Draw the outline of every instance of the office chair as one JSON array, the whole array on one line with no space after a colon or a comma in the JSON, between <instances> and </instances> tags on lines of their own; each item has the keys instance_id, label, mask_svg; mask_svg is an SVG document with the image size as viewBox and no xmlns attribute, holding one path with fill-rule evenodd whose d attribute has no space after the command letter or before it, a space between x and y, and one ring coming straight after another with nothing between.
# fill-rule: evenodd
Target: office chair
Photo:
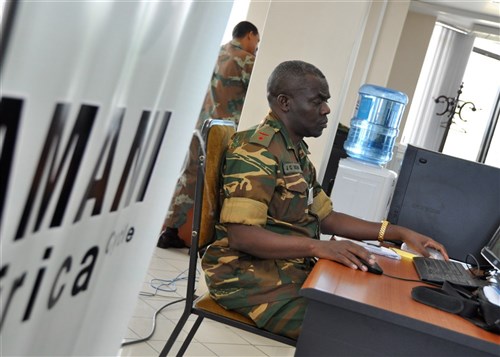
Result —
<instances>
[{"instance_id":1,"label":"office chair","mask_svg":"<svg viewBox=\"0 0 500 357\"><path fill-rule=\"evenodd\" d=\"M199 162L195 192L191 244L189 255L189 262L186 301L184 311L159 356L167 356L170 350L190 315L194 314L198 316L176 356L182 356L185 352L202 321L206 318L293 346L297 345L295 340L258 328L252 320L236 312L224 309L211 298L208 292L196 298L195 291L197 261L206 247L215 240L215 223L218 218L220 207L220 171L222 158L231 137L235 130L235 125L232 121L226 120L208 119L202 127L199 149Z\"/></svg>"}]
</instances>

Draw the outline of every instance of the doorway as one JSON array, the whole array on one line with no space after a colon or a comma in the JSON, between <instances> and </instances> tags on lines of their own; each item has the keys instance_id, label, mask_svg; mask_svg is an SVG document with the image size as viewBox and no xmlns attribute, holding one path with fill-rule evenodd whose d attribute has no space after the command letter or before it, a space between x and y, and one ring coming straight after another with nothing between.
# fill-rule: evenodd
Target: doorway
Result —
<instances>
[{"instance_id":1,"label":"doorway","mask_svg":"<svg viewBox=\"0 0 500 357\"><path fill-rule=\"evenodd\" d=\"M473 161L481 162L491 166L500 167L500 130L498 125L500 109L500 83L498 75L500 71L500 42L481 38L476 38L464 73L462 93L460 94L458 106L462 106L459 115L455 114L444 143L443 153L453 156Z\"/></svg>"},{"instance_id":2,"label":"doorway","mask_svg":"<svg viewBox=\"0 0 500 357\"><path fill-rule=\"evenodd\" d=\"M476 161L500 168L500 129L496 130L499 126L500 84L498 77L500 70L500 43L496 37L488 38L478 37L474 34L463 31L438 22L435 26L420 75L401 140L402 145L410 144L434 151L441 151L448 155L472 161Z\"/></svg>"}]
</instances>

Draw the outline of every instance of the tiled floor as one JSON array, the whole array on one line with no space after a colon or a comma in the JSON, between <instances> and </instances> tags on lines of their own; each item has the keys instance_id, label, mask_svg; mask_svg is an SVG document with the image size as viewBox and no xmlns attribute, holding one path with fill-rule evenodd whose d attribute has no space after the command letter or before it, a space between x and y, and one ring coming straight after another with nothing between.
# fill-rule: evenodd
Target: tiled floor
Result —
<instances>
[{"instance_id":1,"label":"tiled floor","mask_svg":"<svg viewBox=\"0 0 500 357\"><path fill-rule=\"evenodd\" d=\"M295 349L289 346L234 328L209 320L205 319L198 330L186 352L185 356L293 356ZM124 341L131 341L143 338L149 335L153 327L153 317L156 311L163 306L185 296L186 280L180 280L169 286L164 286L165 290L169 289L173 291L159 291L153 296L140 295ZM152 279L175 280L179 277L187 276L186 272L188 265L188 249L165 249L155 248L147 276L145 277L142 293L154 295L156 289L151 286L159 283ZM125 346L119 351L119 356L158 356L183 311L183 302L179 302L163 309L157 316L155 333L146 341ZM170 355L174 356L194 321L195 317L191 316L171 351ZM197 292L207 291L202 277L198 282Z\"/></svg>"}]
</instances>

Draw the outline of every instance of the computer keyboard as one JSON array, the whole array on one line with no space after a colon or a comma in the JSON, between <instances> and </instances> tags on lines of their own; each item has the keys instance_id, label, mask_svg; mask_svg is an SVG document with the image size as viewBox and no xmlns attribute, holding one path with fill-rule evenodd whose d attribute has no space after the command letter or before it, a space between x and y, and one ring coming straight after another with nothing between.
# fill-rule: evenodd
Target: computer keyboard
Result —
<instances>
[{"instance_id":1,"label":"computer keyboard","mask_svg":"<svg viewBox=\"0 0 500 357\"><path fill-rule=\"evenodd\" d=\"M487 285L484 281L474 278L471 274L462 264L455 262L422 257L414 257L413 260L414 265L422 281L423 281L441 284L446 281L463 286L477 287Z\"/></svg>"}]
</instances>

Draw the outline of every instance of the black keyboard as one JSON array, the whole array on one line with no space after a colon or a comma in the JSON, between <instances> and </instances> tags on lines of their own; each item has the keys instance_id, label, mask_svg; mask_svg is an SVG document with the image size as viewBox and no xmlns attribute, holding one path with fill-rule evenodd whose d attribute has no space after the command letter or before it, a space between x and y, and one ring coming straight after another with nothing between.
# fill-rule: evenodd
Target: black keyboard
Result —
<instances>
[{"instance_id":1,"label":"black keyboard","mask_svg":"<svg viewBox=\"0 0 500 357\"><path fill-rule=\"evenodd\" d=\"M455 262L423 257L414 257L413 262L419 276L422 281L441 284L446 281L463 286L476 287L485 286L487 282L474 278L471 274L462 264Z\"/></svg>"}]
</instances>

